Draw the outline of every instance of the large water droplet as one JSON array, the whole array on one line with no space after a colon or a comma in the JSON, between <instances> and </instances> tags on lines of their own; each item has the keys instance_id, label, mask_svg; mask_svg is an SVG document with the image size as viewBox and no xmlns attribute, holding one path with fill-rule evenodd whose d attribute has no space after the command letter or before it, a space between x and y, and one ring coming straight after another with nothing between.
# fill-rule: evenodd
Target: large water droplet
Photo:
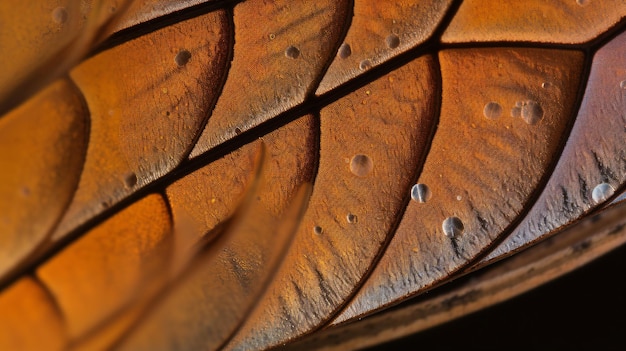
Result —
<instances>
[{"instance_id":1,"label":"large water droplet","mask_svg":"<svg viewBox=\"0 0 626 351\"><path fill-rule=\"evenodd\" d=\"M620 88L624 90L626 90L626 80L622 80L620 83Z\"/></svg>"},{"instance_id":2,"label":"large water droplet","mask_svg":"<svg viewBox=\"0 0 626 351\"><path fill-rule=\"evenodd\" d=\"M432 196L432 194L429 188L426 184L422 184L420 183L414 185L411 190L411 199L417 202L424 203L428 201Z\"/></svg>"},{"instance_id":3,"label":"large water droplet","mask_svg":"<svg viewBox=\"0 0 626 351\"><path fill-rule=\"evenodd\" d=\"M601 183L594 187L594 188L592 192L592 197L593 201L597 204L604 202L614 194L615 190L610 184L606 183Z\"/></svg>"},{"instance_id":4,"label":"large water droplet","mask_svg":"<svg viewBox=\"0 0 626 351\"><path fill-rule=\"evenodd\" d=\"M521 109L521 116L527 124L533 125L539 122L543 117L544 112L541 106L535 101L529 100L522 103Z\"/></svg>"},{"instance_id":5,"label":"large water droplet","mask_svg":"<svg viewBox=\"0 0 626 351\"><path fill-rule=\"evenodd\" d=\"M350 168L351 172L357 176L361 177L365 176L372 171L373 167L373 162L369 156L362 154L356 154L351 160L350 164Z\"/></svg>"},{"instance_id":6,"label":"large water droplet","mask_svg":"<svg viewBox=\"0 0 626 351\"><path fill-rule=\"evenodd\" d=\"M357 223L358 219L358 218L355 214L349 213L346 217L347 222L352 224Z\"/></svg>"},{"instance_id":7,"label":"large water droplet","mask_svg":"<svg viewBox=\"0 0 626 351\"><path fill-rule=\"evenodd\" d=\"M350 56L352 52L351 53L351 48L349 44L345 43L343 43L340 47L338 51L338 56L343 59L344 59Z\"/></svg>"},{"instance_id":8,"label":"large water droplet","mask_svg":"<svg viewBox=\"0 0 626 351\"><path fill-rule=\"evenodd\" d=\"M464 226L461 220L457 217L449 217L444 220L442 224L442 228L444 233L447 237L452 238L462 234L464 230Z\"/></svg>"},{"instance_id":9,"label":"large water droplet","mask_svg":"<svg viewBox=\"0 0 626 351\"><path fill-rule=\"evenodd\" d=\"M500 117L502 113L503 110L500 104L496 102L489 102L484 106L483 113L486 118L491 119L496 119Z\"/></svg>"},{"instance_id":10,"label":"large water droplet","mask_svg":"<svg viewBox=\"0 0 626 351\"><path fill-rule=\"evenodd\" d=\"M297 59L299 56L300 55L300 51L297 47L293 46L289 46L285 51L285 56L292 59Z\"/></svg>"},{"instance_id":11,"label":"large water droplet","mask_svg":"<svg viewBox=\"0 0 626 351\"><path fill-rule=\"evenodd\" d=\"M178 66L181 67L185 66L190 60L192 55L191 54L188 50L182 50L180 51L179 51L175 58L175 61Z\"/></svg>"},{"instance_id":12,"label":"large water droplet","mask_svg":"<svg viewBox=\"0 0 626 351\"><path fill-rule=\"evenodd\" d=\"M323 232L323 230L321 226L314 226L313 229L313 233L317 235L321 235Z\"/></svg>"},{"instance_id":13,"label":"large water droplet","mask_svg":"<svg viewBox=\"0 0 626 351\"><path fill-rule=\"evenodd\" d=\"M390 34L386 39L386 44L388 48L394 49L398 47L400 43L400 40L398 36L394 34Z\"/></svg>"}]
</instances>

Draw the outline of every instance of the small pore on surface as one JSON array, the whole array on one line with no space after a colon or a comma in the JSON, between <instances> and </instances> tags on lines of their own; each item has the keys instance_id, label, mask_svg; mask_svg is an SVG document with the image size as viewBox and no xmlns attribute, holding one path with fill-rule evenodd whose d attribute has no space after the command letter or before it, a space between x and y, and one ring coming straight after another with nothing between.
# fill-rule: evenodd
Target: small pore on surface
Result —
<instances>
[{"instance_id":1,"label":"small pore on surface","mask_svg":"<svg viewBox=\"0 0 626 351\"><path fill-rule=\"evenodd\" d=\"M491 119L495 119L499 118L502 114L503 109L499 103L493 101L486 104L483 110L483 114L486 118Z\"/></svg>"},{"instance_id":2,"label":"small pore on surface","mask_svg":"<svg viewBox=\"0 0 626 351\"><path fill-rule=\"evenodd\" d=\"M337 54L340 58L345 59L349 57L352 53L350 45L346 43L343 43L338 50L338 52Z\"/></svg>"},{"instance_id":3,"label":"small pore on surface","mask_svg":"<svg viewBox=\"0 0 626 351\"><path fill-rule=\"evenodd\" d=\"M293 46L289 46L285 51L285 55L287 58L296 59L300 56L300 51L297 47Z\"/></svg>"},{"instance_id":4,"label":"small pore on surface","mask_svg":"<svg viewBox=\"0 0 626 351\"><path fill-rule=\"evenodd\" d=\"M372 171L373 167L373 162L369 156L362 154L357 154L351 159L350 166L350 171L355 175L360 177L364 177Z\"/></svg>"},{"instance_id":5,"label":"small pore on surface","mask_svg":"<svg viewBox=\"0 0 626 351\"><path fill-rule=\"evenodd\" d=\"M389 34L391 35L387 36L386 41L385 41L388 48L393 49L397 48L400 44L400 40L398 36L394 34Z\"/></svg>"},{"instance_id":6,"label":"small pore on surface","mask_svg":"<svg viewBox=\"0 0 626 351\"><path fill-rule=\"evenodd\" d=\"M138 180L136 174L134 173L128 173L124 179L125 186L128 188L132 188L136 185Z\"/></svg>"},{"instance_id":7,"label":"small pore on surface","mask_svg":"<svg viewBox=\"0 0 626 351\"><path fill-rule=\"evenodd\" d=\"M349 213L346 217L347 222L352 224L357 223L358 219L358 218L355 214Z\"/></svg>"},{"instance_id":8,"label":"small pore on surface","mask_svg":"<svg viewBox=\"0 0 626 351\"><path fill-rule=\"evenodd\" d=\"M191 58L191 54L188 50L182 49L184 50L179 51L175 58L175 61L178 66L181 67L185 66L190 60Z\"/></svg>"},{"instance_id":9,"label":"small pore on surface","mask_svg":"<svg viewBox=\"0 0 626 351\"><path fill-rule=\"evenodd\" d=\"M67 22L68 16L67 10L63 7L56 7L52 12L51 17L52 15L52 20L57 24L63 24Z\"/></svg>"},{"instance_id":10,"label":"small pore on surface","mask_svg":"<svg viewBox=\"0 0 626 351\"><path fill-rule=\"evenodd\" d=\"M361 70L366 70L372 67L371 61L367 59L360 61L359 68Z\"/></svg>"}]
</instances>

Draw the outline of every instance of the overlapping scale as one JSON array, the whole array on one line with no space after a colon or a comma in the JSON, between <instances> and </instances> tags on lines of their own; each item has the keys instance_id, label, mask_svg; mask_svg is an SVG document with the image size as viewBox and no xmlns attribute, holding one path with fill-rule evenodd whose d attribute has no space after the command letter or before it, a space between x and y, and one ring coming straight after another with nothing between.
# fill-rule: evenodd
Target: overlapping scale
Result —
<instances>
[{"instance_id":1,"label":"overlapping scale","mask_svg":"<svg viewBox=\"0 0 626 351\"><path fill-rule=\"evenodd\" d=\"M581 77L583 58L582 52L535 49L496 48L444 50L440 52L443 92L439 125L418 183L427 185L433 194L427 202L413 201L408 205L398 229L377 266L356 296L335 322L342 322L381 308L415 294L446 278L469 262L491 244L523 213L525 205L542 187L554 158L559 154L563 135L567 134ZM544 82L550 82L550 89L545 88Z\"/></svg>"},{"instance_id":2,"label":"overlapping scale","mask_svg":"<svg viewBox=\"0 0 626 351\"><path fill-rule=\"evenodd\" d=\"M503 243L486 258L487 261L522 248L572 222L606 202L617 190L624 186L626 179L626 61L626 34L621 34L603 47L595 54L584 96L574 126L561 156L544 190L524 220ZM553 89L552 85L546 89Z\"/></svg>"},{"instance_id":3,"label":"overlapping scale","mask_svg":"<svg viewBox=\"0 0 626 351\"><path fill-rule=\"evenodd\" d=\"M0 205L0 277L18 265L46 240L66 209L75 192L81 172L87 147L88 132L88 122L85 108L78 91L69 81L64 79L54 83L26 103L7 114L0 119Z\"/></svg>"},{"instance_id":4,"label":"overlapping scale","mask_svg":"<svg viewBox=\"0 0 626 351\"><path fill-rule=\"evenodd\" d=\"M220 98L198 142L191 153L191 157L195 157L219 144L236 136L240 133L254 127L303 102L305 98L313 93L330 58L335 52L348 18L350 1L329 0L310 2L297 2L282 0L269 2L256 0L250 0L239 4L234 9L235 45L233 58L228 77Z\"/></svg>"},{"instance_id":5,"label":"overlapping scale","mask_svg":"<svg viewBox=\"0 0 626 351\"><path fill-rule=\"evenodd\" d=\"M432 57L426 56L407 64L321 110L321 135L319 168L310 202L293 244L264 298L226 349L263 349L301 335L325 322L359 286L370 266L387 240L396 223L408 196L405 192L415 178L423 160L436 118L436 99L432 87L438 85Z\"/></svg>"},{"instance_id":6,"label":"overlapping scale","mask_svg":"<svg viewBox=\"0 0 626 351\"><path fill-rule=\"evenodd\" d=\"M341 84L386 61L400 54L425 42L432 35L453 1L418 0L399 2L356 0L354 6L350 27L329 68L316 91L318 95L325 93Z\"/></svg>"},{"instance_id":7,"label":"overlapping scale","mask_svg":"<svg viewBox=\"0 0 626 351\"><path fill-rule=\"evenodd\" d=\"M172 170L187 156L214 104L226 73L231 41L231 29L225 11L217 11L190 20L175 24L106 51L86 61L72 71L71 76L83 93L90 113L91 129L86 159L79 185L71 205L55 233L56 240L138 189Z\"/></svg>"}]
</instances>

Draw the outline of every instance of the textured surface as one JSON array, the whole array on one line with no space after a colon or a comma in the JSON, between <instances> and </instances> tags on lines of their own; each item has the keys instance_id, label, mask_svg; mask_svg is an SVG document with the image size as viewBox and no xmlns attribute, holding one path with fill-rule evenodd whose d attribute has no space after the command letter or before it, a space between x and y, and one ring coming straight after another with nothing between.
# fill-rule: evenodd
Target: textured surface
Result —
<instances>
[{"instance_id":1,"label":"textured surface","mask_svg":"<svg viewBox=\"0 0 626 351\"><path fill-rule=\"evenodd\" d=\"M526 49L470 49L444 51L440 53L443 89L441 114L437 132L418 182L431 188L432 198L424 203L413 201L409 204L397 231L377 267L338 321L354 317L411 295L446 277L461 267L483 250L518 216L536 188L560 145L560 137L567 129L572 110L562 108L573 104L583 58L582 53ZM503 111L515 109L518 101L536 104L532 116L538 117L541 109L541 119L510 115ZM447 218L457 218L460 223L459 231L452 236L441 227ZM485 111L488 104L497 104L502 112L497 116ZM558 82L552 92L542 90L541 84L546 81ZM462 98L476 91L471 100ZM566 66L562 57L568 57ZM475 72L471 77L466 72Z\"/></svg>"},{"instance_id":2,"label":"textured surface","mask_svg":"<svg viewBox=\"0 0 626 351\"><path fill-rule=\"evenodd\" d=\"M287 338L293 337L323 323L354 290L380 250L397 218L406 197L404 191L410 184L424 156L424 144L411 141L429 139L435 113L432 94L428 87L435 86L432 57L423 57L371 83L321 111L321 132L319 165L314 191L292 247L265 297L227 349L254 349L275 345ZM391 133L395 136L389 139L387 133Z\"/></svg>"},{"instance_id":3,"label":"textured surface","mask_svg":"<svg viewBox=\"0 0 626 351\"><path fill-rule=\"evenodd\" d=\"M443 17L452 2L439 0L392 2L359 0L355 0L351 25L328 70L317 89L316 94L322 94L326 92L397 55L421 44L430 37Z\"/></svg>"},{"instance_id":4,"label":"textured surface","mask_svg":"<svg viewBox=\"0 0 626 351\"><path fill-rule=\"evenodd\" d=\"M84 222L103 209L112 205L135 190L170 171L187 155L216 100L225 73L230 37L230 28L224 12L218 11L171 26L116 47L100 54L83 63L71 72L71 77L84 94L90 114L91 130L85 165L76 194L55 235L57 239Z\"/></svg>"},{"instance_id":5,"label":"textured surface","mask_svg":"<svg viewBox=\"0 0 626 351\"><path fill-rule=\"evenodd\" d=\"M264 349L332 331L414 296L563 231L566 225L582 231L585 218L610 211L626 190L624 76L624 1L481 2L475 1L408 1L385 4L358 0L305 2L247 0L177 1L164 0L69 2L50 0L21 22L1 13L0 44L10 76L0 74L0 305L24 307L23 318L12 307L0 316L0 347L10 349L218 349ZM524 284L497 274L498 288L463 306L480 308L553 277L621 243L622 225L610 218L608 240L578 231L579 243L558 251L561 269L534 272ZM450 318L465 312L422 294L423 301ZM48 325L40 340L27 337L27 330ZM510 262L518 273L529 266L520 257ZM68 31L80 12L80 34ZM440 317L417 321L422 329L433 325ZM317 346L334 343L330 335Z\"/></svg>"},{"instance_id":6,"label":"textured surface","mask_svg":"<svg viewBox=\"0 0 626 351\"><path fill-rule=\"evenodd\" d=\"M53 84L26 103L0 119L0 196L3 200L0 205L0 272L5 273L26 257L45 241L67 207L75 191L81 172L87 146L88 132L88 121L83 102L77 89L67 80L61 80Z\"/></svg>"},{"instance_id":7,"label":"textured surface","mask_svg":"<svg viewBox=\"0 0 626 351\"><path fill-rule=\"evenodd\" d=\"M626 98L625 93L626 83L626 34L621 34L598 51L594 58L584 97L581 104L576 122L557 165L540 197L524 220L503 243L489 255L490 259L532 243L539 237L546 235L558 228L575 220L599 205L603 205L626 180L626 139L624 134L626 129Z\"/></svg>"},{"instance_id":8,"label":"textured surface","mask_svg":"<svg viewBox=\"0 0 626 351\"><path fill-rule=\"evenodd\" d=\"M222 95L191 155L193 157L303 102L305 98L315 90L329 59L333 55L349 12L348 0L329 0L310 2L296 2L284 0L268 2L253 0L236 5L234 9L235 44L233 58L228 78L222 91ZM259 23L264 22L266 18L273 18L260 28Z\"/></svg>"},{"instance_id":9,"label":"textured surface","mask_svg":"<svg viewBox=\"0 0 626 351\"><path fill-rule=\"evenodd\" d=\"M626 3L622 0L605 0L601 1L587 0L563 0L547 1L537 0L514 2L509 2L494 0L469 0L463 2L458 12L441 38L445 42L515 41L524 41L554 43L581 43L592 40L626 16Z\"/></svg>"}]
</instances>

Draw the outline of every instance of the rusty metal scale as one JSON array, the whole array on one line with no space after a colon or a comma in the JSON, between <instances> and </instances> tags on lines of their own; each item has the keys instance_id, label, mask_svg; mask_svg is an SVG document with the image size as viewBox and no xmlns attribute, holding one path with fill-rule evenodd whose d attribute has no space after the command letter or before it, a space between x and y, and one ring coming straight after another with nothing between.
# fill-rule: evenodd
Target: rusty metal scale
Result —
<instances>
[{"instance_id":1,"label":"rusty metal scale","mask_svg":"<svg viewBox=\"0 0 626 351\"><path fill-rule=\"evenodd\" d=\"M626 0L572 0L511 2L467 0L359 1L105 0L10 0L0 3L0 295L0 350L168 350L359 349L420 332L499 303L553 280L625 244L626 233Z\"/></svg>"}]
</instances>

